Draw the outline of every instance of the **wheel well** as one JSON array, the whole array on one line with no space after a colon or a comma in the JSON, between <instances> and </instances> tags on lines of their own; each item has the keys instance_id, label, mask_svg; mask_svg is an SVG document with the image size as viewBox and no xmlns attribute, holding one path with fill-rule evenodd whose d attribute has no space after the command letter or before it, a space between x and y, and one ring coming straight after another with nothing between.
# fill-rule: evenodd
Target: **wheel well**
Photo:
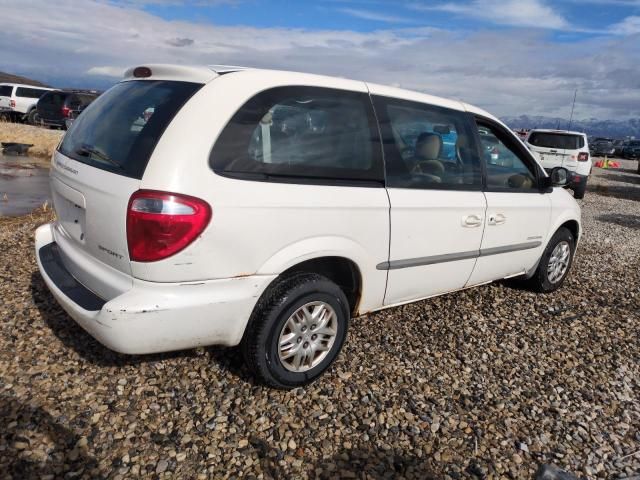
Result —
<instances>
[{"instance_id":1,"label":"wheel well","mask_svg":"<svg viewBox=\"0 0 640 480\"><path fill-rule=\"evenodd\" d=\"M291 267L281 274L281 277L287 276L293 273L315 273L326 277L338 285L344 292L348 300L351 313L354 317L356 314L361 295L361 287L362 283L360 271L354 262L344 257L321 257L305 261Z\"/></svg>"},{"instance_id":2,"label":"wheel well","mask_svg":"<svg viewBox=\"0 0 640 480\"><path fill-rule=\"evenodd\" d=\"M561 227L566 227L572 234L575 240L577 241L579 234L579 226L578 222L574 220L570 220L562 224Z\"/></svg>"}]
</instances>

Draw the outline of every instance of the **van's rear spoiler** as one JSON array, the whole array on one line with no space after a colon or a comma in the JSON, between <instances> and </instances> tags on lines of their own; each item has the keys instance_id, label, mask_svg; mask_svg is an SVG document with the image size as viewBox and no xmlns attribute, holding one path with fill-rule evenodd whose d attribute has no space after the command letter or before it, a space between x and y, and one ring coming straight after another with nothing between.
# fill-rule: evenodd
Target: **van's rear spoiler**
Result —
<instances>
[{"instance_id":1,"label":"van's rear spoiler","mask_svg":"<svg viewBox=\"0 0 640 480\"><path fill-rule=\"evenodd\" d=\"M198 83L205 84L218 77L220 73L211 68L204 66L185 66L162 64L147 64L129 68L125 72L123 81L140 80L156 80L179 81Z\"/></svg>"}]
</instances>

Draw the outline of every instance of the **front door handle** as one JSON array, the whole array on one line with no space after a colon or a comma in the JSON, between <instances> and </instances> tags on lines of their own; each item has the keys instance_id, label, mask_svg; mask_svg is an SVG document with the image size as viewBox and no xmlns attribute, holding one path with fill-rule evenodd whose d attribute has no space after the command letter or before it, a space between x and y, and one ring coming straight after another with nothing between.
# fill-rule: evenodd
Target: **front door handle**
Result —
<instances>
[{"instance_id":1,"label":"front door handle","mask_svg":"<svg viewBox=\"0 0 640 480\"><path fill-rule=\"evenodd\" d=\"M481 216L473 214L474 215L470 215L463 217L462 222L462 226L470 228L477 227L481 225L482 225L483 219Z\"/></svg>"},{"instance_id":2,"label":"front door handle","mask_svg":"<svg viewBox=\"0 0 640 480\"><path fill-rule=\"evenodd\" d=\"M488 224L491 225L500 225L505 223L506 221L506 217L504 214L498 213L496 214L490 214L488 218Z\"/></svg>"}]
</instances>

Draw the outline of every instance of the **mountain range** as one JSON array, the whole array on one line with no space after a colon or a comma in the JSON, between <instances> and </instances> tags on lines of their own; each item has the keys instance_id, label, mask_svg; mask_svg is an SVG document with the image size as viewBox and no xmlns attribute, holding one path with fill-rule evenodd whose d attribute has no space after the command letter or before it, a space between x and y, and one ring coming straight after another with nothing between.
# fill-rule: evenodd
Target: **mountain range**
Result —
<instances>
[{"instance_id":1,"label":"mountain range","mask_svg":"<svg viewBox=\"0 0 640 480\"><path fill-rule=\"evenodd\" d=\"M41 82L24 77L17 75L11 74L4 72L0 72L0 83L16 83L36 86L47 87L49 86Z\"/></svg>"},{"instance_id":2,"label":"mountain range","mask_svg":"<svg viewBox=\"0 0 640 480\"><path fill-rule=\"evenodd\" d=\"M601 120L593 118L584 120L573 120L569 130L584 132L591 136L605 137L616 139L624 139L628 137L640 138L640 117L623 120ZM505 116L500 119L512 129L533 128L567 129L569 125L569 120L565 118L540 116L535 116L521 115L516 117Z\"/></svg>"}]
</instances>

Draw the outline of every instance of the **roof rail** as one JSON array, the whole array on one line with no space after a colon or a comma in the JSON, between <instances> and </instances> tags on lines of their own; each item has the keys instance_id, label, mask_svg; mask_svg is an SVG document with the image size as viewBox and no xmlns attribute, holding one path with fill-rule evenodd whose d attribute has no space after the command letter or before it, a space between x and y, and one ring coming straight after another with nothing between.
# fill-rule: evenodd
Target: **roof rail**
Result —
<instances>
[{"instance_id":1,"label":"roof rail","mask_svg":"<svg viewBox=\"0 0 640 480\"><path fill-rule=\"evenodd\" d=\"M226 65L208 65L209 68L215 72L219 74L229 73L237 71L250 69L251 67L240 66Z\"/></svg>"}]
</instances>

